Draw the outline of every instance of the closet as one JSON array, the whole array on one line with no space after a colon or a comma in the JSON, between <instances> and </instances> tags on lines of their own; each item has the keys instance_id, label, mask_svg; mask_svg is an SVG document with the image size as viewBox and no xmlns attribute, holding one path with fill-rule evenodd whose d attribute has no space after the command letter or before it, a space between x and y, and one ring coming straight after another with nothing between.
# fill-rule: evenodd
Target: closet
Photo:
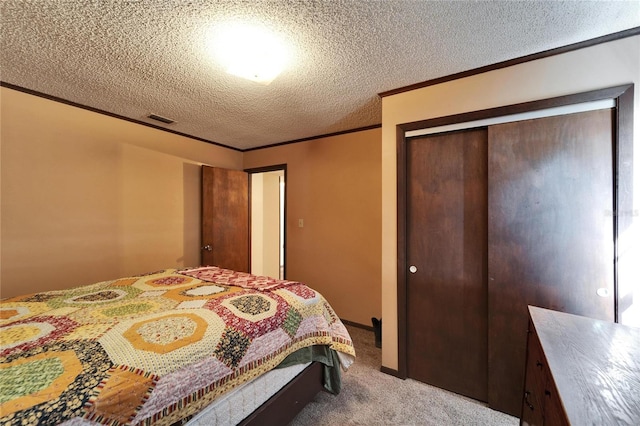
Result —
<instances>
[{"instance_id":1,"label":"closet","mask_svg":"<svg viewBox=\"0 0 640 426\"><path fill-rule=\"evenodd\" d=\"M487 255L487 129L481 129L419 138L408 141L407 154L409 182L407 200L407 240L410 268L408 280L408 354L409 377L483 401L487 401Z\"/></svg>"},{"instance_id":2,"label":"closet","mask_svg":"<svg viewBox=\"0 0 640 426\"><path fill-rule=\"evenodd\" d=\"M406 285L406 372L409 377L489 403L492 408L519 416L522 400L527 336L528 304L603 320L615 321L614 260L614 229L615 123L615 109L606 108L582 112L484 126L477 128L407 138L402 158L406 165L405 191L398 203L404 205L406 222L399 227L405 249L399 266Z\"/></svg>"}]
</instances>

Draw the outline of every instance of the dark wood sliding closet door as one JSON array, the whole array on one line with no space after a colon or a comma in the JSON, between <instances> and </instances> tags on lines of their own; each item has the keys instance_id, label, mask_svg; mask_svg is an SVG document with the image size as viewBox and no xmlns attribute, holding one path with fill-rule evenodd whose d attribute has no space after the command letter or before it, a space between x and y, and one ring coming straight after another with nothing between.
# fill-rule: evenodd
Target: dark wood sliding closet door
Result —
<instances>
[{"instance_id":1,"label":"dark wood sliding closet door","mask_svg":"<svg viewBox=\"0 0 640 426\"><path fill-rule=\"evenodd\" d=\"M488 253L489 405L496 409L519 416L522 398L527 332L527 304L605 320L614 321L613 240L612 210L613 206L613 117L611 109L595 111L498 125L489 127L488 170Z\"/></svg>"},{"instance_id":2,"label":"dark wood sliding closet door","mask_svg":"<svg viewBox=\"0 0 640 426\"><path fill-rule=\"evenodd\" d=\"M407 352L407 368L409 377L481 400L487 401L487 231L486 227L487 219L487 130L481 129L419 138L408 141L407 160L407 260L412 269L407 272Z\"/></svg>"}]
</instances>

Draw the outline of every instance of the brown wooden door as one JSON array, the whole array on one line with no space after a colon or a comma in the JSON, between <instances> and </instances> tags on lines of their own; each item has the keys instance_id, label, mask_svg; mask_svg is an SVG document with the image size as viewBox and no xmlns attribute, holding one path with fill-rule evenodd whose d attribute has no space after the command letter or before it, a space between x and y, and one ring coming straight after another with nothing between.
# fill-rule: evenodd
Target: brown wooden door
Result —
<instances>
[{"instance_id":1,"label":"brown wooden door","mask_svg":"<svg viewBox=\"0 0 640 426\"><path fill-rule=\"evenodd\" d=\"M527 304L605 320L614 321L613 242L613 189L612 110L596 111L496 125L489 127L488 169L488 230L489 406L514 415L519 415L522 400L527 332Z\"/></svg>"},{"instance_id":2,"label":"brown wooden door","mask_svg":"<svg viewBox=\"0 0 640 426\"><path fill-rule=\"evenodd\" d=\"M215 266L249 273L249 201L248 174L242 171L202 166L202 265Z\"/></svg>"},{"instance_id":3,"label":"brown wooden door","mask_svg":"<svg viewBox=\"0 0 640 426\"><path fill-rule=\"evenodd\" d=\"M407 264L416 267L415 273L407 272L407 371L409 377L483 401L487 400L487 263L486 255L487 235L487 191L486 186L487 130L482 129L423 137L408 141L407 160Z\"/></svg>"}]
</instances>

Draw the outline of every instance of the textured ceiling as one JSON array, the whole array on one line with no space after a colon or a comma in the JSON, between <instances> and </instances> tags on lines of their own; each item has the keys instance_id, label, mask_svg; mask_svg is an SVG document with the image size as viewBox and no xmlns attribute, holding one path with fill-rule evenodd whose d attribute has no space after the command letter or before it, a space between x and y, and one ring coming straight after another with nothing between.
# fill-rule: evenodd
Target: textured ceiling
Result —
<instances>
[{"instance_id":1,"label":"textured ceiling","mask_svg":"<svg viewBox=\"0 0 640 426\"><path fill-rule=\"evenodd\" d=\"M491 1L487 2L381 1L217 1L139 0L1 0L0 5L0 77L1 81L139 121L162 125L145 117L152 112L176 120L166 128L235 148L244 149L374 125L381 123L381 102L377 93L559 47L640 26L640 1ZM292 47L294 58L289 67L267 87L225 73L207 50L207 34L218 25L229 20L256 22L274 31Z\"/></svg>"}]
</instances>

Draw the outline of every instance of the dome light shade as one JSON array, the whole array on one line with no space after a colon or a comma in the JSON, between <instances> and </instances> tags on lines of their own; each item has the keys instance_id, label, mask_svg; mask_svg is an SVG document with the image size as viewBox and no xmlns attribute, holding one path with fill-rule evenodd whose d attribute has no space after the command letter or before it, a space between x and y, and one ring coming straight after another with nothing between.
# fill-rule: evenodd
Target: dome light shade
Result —
<instances>
[{"instance_id":1,"label":"dome light shade","mask_svg":"<svg viewBox=\"0 0 640 426\"><path fill-rule=\"evenodd\" d=\"M217 60L221 63L228 73L266 85L270 83L280 74L287 64L289 55L285 44L276 36L262 27L236 23L216 26L211 47Z\"/></svg>"}]
</instances>

